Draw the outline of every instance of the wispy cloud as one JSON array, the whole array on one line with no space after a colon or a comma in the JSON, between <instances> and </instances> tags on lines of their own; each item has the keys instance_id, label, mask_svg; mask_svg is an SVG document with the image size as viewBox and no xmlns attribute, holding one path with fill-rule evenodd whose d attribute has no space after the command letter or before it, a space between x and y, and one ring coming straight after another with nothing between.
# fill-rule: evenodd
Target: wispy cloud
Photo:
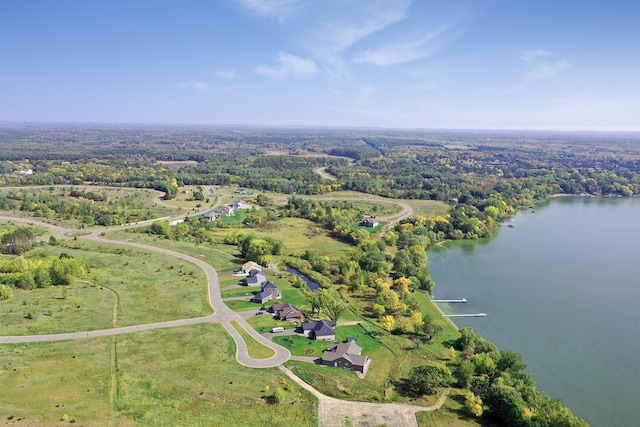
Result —
<instances>
[{"instance_id":1,"label":"wispy cloud","mask_svg":"<svg viewBox=\"0 0 640 427\"><path fill-rule=\"evenodd\" d=\"M232 80L236 78L237 76L236 71L235 69L232 69L228 70L221 70L215 71L214 75L225 80Z\"/></svg>"},{"instance_id":2,"label":"wispy cloud","mask_svg":"<svg viewBox=\"0 0 640 427\"><path fill-rule=\"evenodd\" d=\"M570 65L567 61L561 60L556 60L554 61L545 59L553 56L551 52L543 49L536 49L534 50L528 50L520 52L520 58L527 68L526 78L530 80L547 80L551 79L569 67Z\"/></svg>"},{"instance_id":3,"label":"wispy cloud","mask_svg":"<svg viewBox=\"0 0 640 427\"><path fill-rule=\"evenodd\" d=\"M209 83L202 81L197 81L195 82L182 82L177 84L177 87L181 89L195 89L195 90L204 92L209 91Z\"/></svg>"},{"instance_id":4,"label":"wispy cloud","mask_svg":"<svg viewBox=\"0 0 640 427\"><path fill-rule=\"evenodd\" d=\"M275 66L261 65L257 67L256 72L261 75L267 76L273 78L282 78L290 76L307 76L316 74L318 70L314 61L309 58L304 58L284 52L279 52L277 59L278 64Z\"/></svg>"},{"instance_id":5,"label":"wispy cloud","mask_svg":"<svg viewBox=\"0 0 640 427\"><path fill-rule=\"evenodd\" d=\"M284 21L292 10L293 8L300 0L236 0L236 3L253 12L265 16L274 17L280 21Z\"/></svg>"},{"instance_id":6,"label":"wispy cloud","mask_svg":"<svg viewBox=\"0 0 640 427\"><path fill-rule=\"evenodd\" d=\"M551 56L551 52L543 49L536 49L534 50L525 50L520 53L520 58L523 62L527 63L531 63L540 58Z\"/></svg>"},{"instance_id":7,"label":"wispy cloud","mask_svg":"<svg viewBox=\"0 0 640 427\"><path fill-rule=\"evenodd\" d=\"M354 56L353 62L358 63L369 63L380 66L385 66L409 62L419 59L434 53L440 46L440 39L443 33L445 33L446 29L442 29L417 40L413 40L392 44L388 44L374 49L370 48Z\"/></svg>"},{"instance_id":8,"label":"wispy cloud","mask_svg":"<svg viewBox=\"0 0 640 427\"><path fill-rule=\"evenodd\" d=\"M323 41L326 48L336 53L340 52L372 34L379 32L389 26L405 19L411 0L396 0L394 1L377 1L357 2L341 1L336 4L333 13L322 16L317 32L313 33L316 39Z\"/></svg>"}]
</instances>

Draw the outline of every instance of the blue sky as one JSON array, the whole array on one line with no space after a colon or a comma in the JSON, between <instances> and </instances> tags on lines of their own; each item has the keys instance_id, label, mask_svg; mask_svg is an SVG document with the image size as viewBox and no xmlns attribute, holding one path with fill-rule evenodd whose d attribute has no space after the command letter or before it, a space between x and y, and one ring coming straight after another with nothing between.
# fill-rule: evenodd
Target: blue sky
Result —
<instances>
[{"instance_id":1,"label":"blue sky","mask_svg":"<svg viewBox=\"0 0 640 427\"><path fill-rule=\"evenodd\" d=\"M622 0L447 0L184 0L1 0L0 5L0 121L38 121L219 124L480 129L640 130L640 1Z\"/></svg>"}]
</instances>

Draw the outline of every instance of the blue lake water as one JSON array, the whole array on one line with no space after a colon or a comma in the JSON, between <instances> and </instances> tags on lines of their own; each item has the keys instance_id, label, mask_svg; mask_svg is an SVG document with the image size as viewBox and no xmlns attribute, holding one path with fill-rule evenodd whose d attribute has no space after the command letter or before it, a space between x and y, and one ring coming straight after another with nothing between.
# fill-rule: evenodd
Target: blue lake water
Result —
<instances>
[{"instance_id":1,"label":"blue lake water","mask_svg":"<svg viewBox=\"0 0 640 427\"><path fill-rule=\"evenodd\" d=\"M478 242L452 242L429 251L429 267L436 284L434 296L439 299L465 297L468 304L440 304L448 314L485 312L489 316L482 318L455 318L457 327L469 326L499 347L520 353L537 383L538 389L554 398L559 398L578 415L594 426L639 426L640 420L640 198L557 198L531 212L518 214L501 228L496 237Z\"/></svg>"}]
</instances>

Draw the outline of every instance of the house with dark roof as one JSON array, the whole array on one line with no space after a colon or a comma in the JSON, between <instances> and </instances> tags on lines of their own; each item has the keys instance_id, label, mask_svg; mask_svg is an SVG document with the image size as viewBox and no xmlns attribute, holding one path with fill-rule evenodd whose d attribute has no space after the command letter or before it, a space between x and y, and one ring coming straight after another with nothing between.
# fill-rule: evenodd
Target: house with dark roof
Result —
<instances>
[{"instance_id":1,"label":"house with dark roof","mask_svg":"<svg viewBox=\"0 0 640 427\"><path fill-rule=\"evenodd\" d=\"M221 216L222 215L218 212L213 211L206 213L202 216L206 219L210 221L214 221L219 219Z\"/></svg>"},{"instance_id":2,"label":"house with dark roof","mask_svg":"<svg viewBox=\"0 0 640 427\"><path fill-rule=\"evenodd\" d=\"M244 283L248 286L261 286L266 283L266 274L262 270L252 269L249 273Z\"/></svg>"},{"instance_id":3,"label":"house with dark roof","mask_svg":"<svg viewBox=\"0 0 640 427\"><path fill-rule=\"evenodd\" d=\"M360 224L363 226L373 228L377 227L379 224L379 223L376 219L372 218L366 218L362 220Z\"/></svg>"},{"instance_id":4,"label":"house with dark roof","mask_svg":"<svg viewBox=\"0 0 640 427\"><path fill-rule=\"evenodd\" d=\"M277 286L272 282L269 281L261 285L261 290L250 300L261 304L273 299L277 299L281 298L281 293Z\"/></svg>"},{"instance_id":5,"label":"house with dark roof","mask_svg":"<svg viewBox=\"0 0 640 427\"><path fill-rule=\"evenodd\" d=\"M303 322L304 317L298 308L292 304L279 302L274 302L270 309L270 312L274 313L274 317L280 320L286 321L297 322Z\"/></svg>"},{"instance_id":6,"label":"house with dark roof","mask_svg":"<svg viewBox=\"0 0 640 427\"><path fill-rule=\"evenodd\" d=\"M367 356L361 355L362 348L355 343L355 340L351 340L350 342L332 345L329 350L325 351L323 355L321 365L328 366L337 367L354 371L364 376L370 365L371 359Z\"/></svg>"},{"instance_id":7,"label":"house with dark roof","mask_svg":"<svg viewBox=\"0 0 640 427\"><path fill-rule=\"evenodd\" d=\"M335 341L336 332L335 329L336 323L329 321L321 320L317 322L304 322L302 325L303 335L307 337L311 338L315 340L322 340Z\"/></svg>"}]
</instances>

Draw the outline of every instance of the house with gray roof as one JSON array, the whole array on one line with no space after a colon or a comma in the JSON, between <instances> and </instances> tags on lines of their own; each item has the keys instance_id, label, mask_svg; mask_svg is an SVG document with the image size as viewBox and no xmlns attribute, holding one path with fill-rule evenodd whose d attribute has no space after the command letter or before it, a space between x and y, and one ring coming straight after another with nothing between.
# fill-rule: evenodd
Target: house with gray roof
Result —
<instances>
[{"instance_id":1,"label":"house with gray roof","mask_svg":"<svg viewBox=\"0 0 640 427\"><path fill-rule=\"evenodd\" d=\"M322 340L335 341L336 332L335 329L336 323L329 321L321 320L317 322L304 322L302 325L303 335L307 337L311 338L315 340Z\"/></svg>"},{"instance_id":2,"label":"house with gray roof","mask_svg":"<svg viewBox=\"0 0 640 427\"><path fill-rule=\"evenodd\" d=\"M252 269L249 273L245 280L245 284L248 286L261 286L267 282L266 275L262 270Z\"/></svg>"},{"instance_id":3,"label":"house with gray roof","mask_svg":"<svg viewBox=\"0 0 640 427\"><path fill-rule=\"evenodd\" d=\"M236 210L246 208L247 206L246 202L243 200L237 200L232 203L233 210L234 209Z\"/></svg>"},{"instance_id":4,"label":"house with gray roof","mask_svg":"<svg viewBox=\"0 0 640 427\"><path fill-rule=\"evenodd\" d=\"M364 376L370 365L371 359L367 356L361 355L362 348L355 343L355 340L348 341L350 342L332 345L329 350L325 351L323 355L321 364L325 366L339 367L340 368L354 371Z\"/></svg>"},{"instance_id":5,"label":"house with gray roof","mask_svg":"<svg viewBox=\"0 0 640 427\"><path fill-rule=\"evenodd\" d=\"M281 298L281 293L278 287L272 282L269 281L261 285L261 289L252 299L252 301L262 304L268 301L273 299L277 299Z\"/></svg>"}]
</instances>

